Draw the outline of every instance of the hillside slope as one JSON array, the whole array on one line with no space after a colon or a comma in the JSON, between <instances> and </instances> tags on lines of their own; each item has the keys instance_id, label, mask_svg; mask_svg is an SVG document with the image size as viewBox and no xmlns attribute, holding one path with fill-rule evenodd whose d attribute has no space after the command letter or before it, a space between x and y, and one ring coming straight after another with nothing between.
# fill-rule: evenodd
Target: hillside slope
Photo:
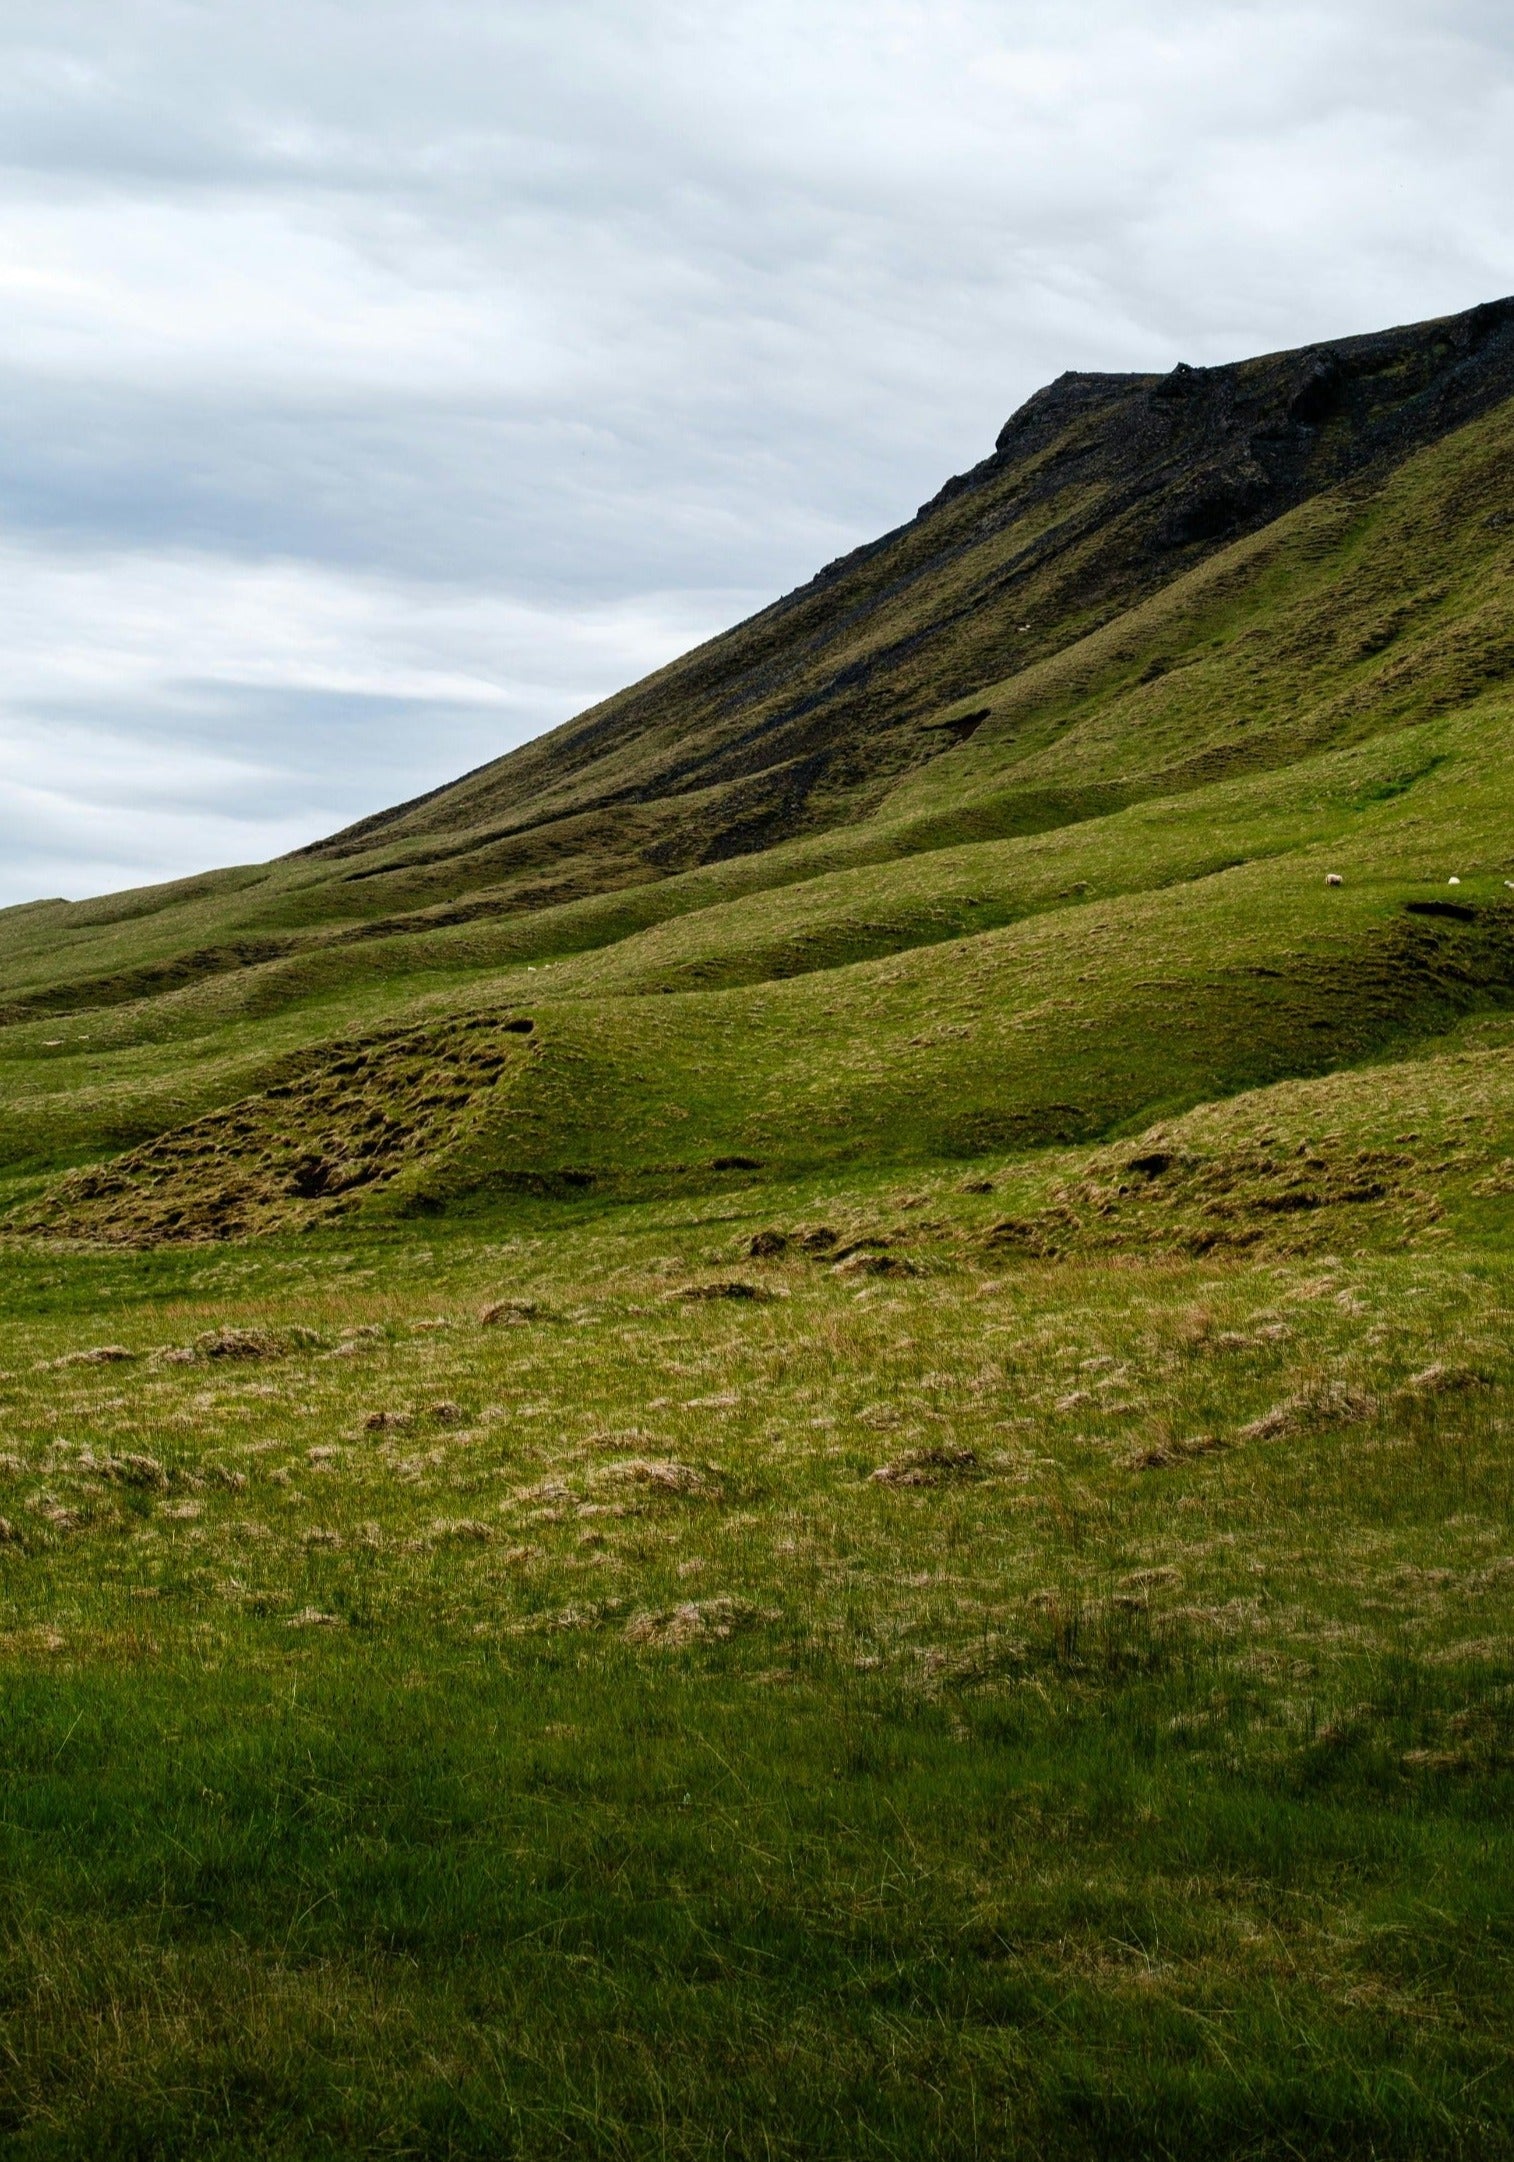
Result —
<instances>
[{"instance_id":1,"label":"hillside slope","mask_svg":"<svg viewBox=\"0 0 1514 2162\"><path fill-rule=\"evenodd\" d=\"M0 1083L7 1177L26 1223L116 1238L221 1236L356 1207L429 1208L508 1191L620 1191L856 1159L915 1160L1086 1139L1237 1090L1396 1053L1510 997L1514 663L1514 303L1447 322L1170 379L1064 377L1008 423L996 452L900 530L666 671L495 766L282 862L70 907L50 902L0 915ZM129 1153L34 1200L51 1173Z\"/></svg>"},{"instance_id":2,"label":"hillside slope","mask_svg":"<svg viewBox=\"0 0 1514 2162\"><path fill-rule=\"evenodd\" d=\"M1514 391L1510 309L1196 377L1063 380L907 529L544 742L299 856L98 901L0 913L0 1584L5 2150L20 2159L583 2156L585 2162L977 2162L1470 2162L1514 2141Z\"/></svg>"},{"instance_id":3,"label":"hillside slope","mask_svg":"<svg viewBox=\"0 0 1514 2162\"><path fill-rule=\"evenodd\" d=\"M947 486L910 524L824 571L806 587L592 712L426 799L376 816L280 865L245 868L78 906L50 902L0 914L0 992L40 994L53 1012L150 990L172 969L181 978L245 966L336 929L383 935L524 909L732 857L877 812L903 777L927 772L979 727L973 693L1021 677L1035 695L1036 670L1228 546L1355 475L1379 475L1514 396L1514 301L1438 323L1237 365L1158 378L1068 376L1041 393L1007 423L994 456ZM996 770L1014 776L1047 747L997 729ZM1002 813L1017 831L1077 810L1043 795Z\"/></svg>"}]
</instances>

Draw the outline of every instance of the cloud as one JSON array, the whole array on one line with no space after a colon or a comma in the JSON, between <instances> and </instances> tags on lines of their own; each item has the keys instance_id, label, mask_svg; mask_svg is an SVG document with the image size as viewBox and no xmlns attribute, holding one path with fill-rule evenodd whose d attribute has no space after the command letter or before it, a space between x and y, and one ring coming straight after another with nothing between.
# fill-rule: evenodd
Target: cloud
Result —
<instances>
[{"instance_id":1,"label":"cloud","mask_svg":"<svg viewBox=\"0 0 1514 2162\"><path fill-rule=\"evenodd\" d=\"M0 857L12 901L58 892L105 891L230 861L262 860L336 827L370 805L404 799L537 733L613 684L638 677L750 606L752 595L702 593L703 617L678 593L556 608L445 584L351 575L299 562L227 562L199 554L46 552L0 548L0 641L8 660L0 697Z\"/></svg>"},{"instance_id":2,"label":"cloud","mask_svg":"<svg viewBox=\"0 0 1514 2162\"><path fill-rule=\"evenodd\" d=\"M1311 8L1190 0L737 0L717 10L686 0L276 0L238 11L128 0L22 0L0 30L0 536L12 580L0 677L0 900L97 887L293 844L510 746L900 519L987 446L1008 411L1061 368L1206 362L1459 308L1514 287L1514 25L1493 5L1324 0ZM111 825L77 776L84 765L137 775ZM384 748L354 762L355 726Z\"/></svg>"}]
</instances>

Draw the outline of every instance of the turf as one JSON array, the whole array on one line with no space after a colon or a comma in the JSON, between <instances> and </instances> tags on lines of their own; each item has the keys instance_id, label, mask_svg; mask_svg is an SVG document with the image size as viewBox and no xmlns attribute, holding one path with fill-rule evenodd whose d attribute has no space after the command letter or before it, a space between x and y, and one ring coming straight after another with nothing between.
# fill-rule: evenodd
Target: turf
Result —
<instances>
[{"instance_id":1,"label":"turf","mask_svg":"<svg viewBox=\"0 0 1514 2162\"><path fill-rule=\"evenodd\" d=\"M1499 312L1204 377L1069 379L911 526L554 739L301 856L140 893L0 914L0 1722L0 2128L17 2156L1492 2156L1510 2151L1514 1538L1510 1520L1514 1247L1514 423Z\"/></svg>"},{"instance_id":2,"label":"turf","mask_svg":"<svg viewBox=\"0 0 1514 2162\"><path fill-rule=\"evenodd\" d=\"M1514 1096L1505 1052L1464 1053L1471 1124L1419 1073L1421 1164L1456 1162L1458 1201L1409 1226L1383 1201L1323 1202L1340 1253L1294 1252L1267 1211L1252 1245L1195 1253L1204 1203L1107 1251L1108 1219L1036 1255L1012 1229L1100 1162L985 1163L903 1195L857 1181L730 1196L730 1204L583 1205L526 1222L124 1256L46 1248L15 1263L6 1401L6 2125L17 2153L1249 2153L1500 2152L1506 2126L1514 1563L1509 1557L1509 1249L1487 1197L1507 1188ZM1223 1147L1355 1156L1414 1105L1415 1080L1394 1066L1381 1084L1271 1092L1236 1108ZM1174 1160L1198 1156L1198 1128L1163 1133ZM759 1296L678 1297L738 1283Z\"/></svg>"}]
</instances>

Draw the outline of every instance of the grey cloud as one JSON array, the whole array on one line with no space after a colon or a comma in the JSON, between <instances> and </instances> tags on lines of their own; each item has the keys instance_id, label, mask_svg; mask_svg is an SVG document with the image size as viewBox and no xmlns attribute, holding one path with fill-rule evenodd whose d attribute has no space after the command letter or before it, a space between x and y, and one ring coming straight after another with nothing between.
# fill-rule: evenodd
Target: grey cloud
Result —
<instances>
[{"instance_id":1,"label":"grey cloud","mask_svg":"<svg viewBox=\"0 0 1514 2162\"><path fill-rule=\"evenodd\" d=\"M712 411L693 398L673 429L655 429L633 411L527 413L497 406L354 398L351 405L258 404L51 383L0 370L0 511L8 528L54 543L181 546L252 558L281 554L422 578L504 585L533 597L603 599L627 591L726 585L776 591L849 542L859 523L912 510L909 485L934 486L942 447L901 464L887 496L855 475L864 444L795 415L780 449L762 442L755 416Z\"/></svg>"}]
</instances>

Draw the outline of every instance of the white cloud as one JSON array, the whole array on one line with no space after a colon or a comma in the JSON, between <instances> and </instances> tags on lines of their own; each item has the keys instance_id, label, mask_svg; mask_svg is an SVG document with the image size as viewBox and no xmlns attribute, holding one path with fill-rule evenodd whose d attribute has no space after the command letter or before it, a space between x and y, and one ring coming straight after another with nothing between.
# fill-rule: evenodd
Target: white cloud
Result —
<instances>
[{"instance_id":1,"label":"white cloud","mask_svg":"<svg viewBox=\"0 0 1514 2162\"><path fill-rule=\"evenodd\" d=\"M1008 410L1060 368L1205 362L1459 308L1514 286L1514 25L1490 0L1322 0L1311 8L1206 0L634 0L267 0L255 9L162 6L161 0L11 0L0 30L0 529L12 585L0 637L0 896L21 898L39 875L67 891L286 844L508 746L901 516L987 447ZM63 710L112 770L136 774L107 850L75 757L47 766ZM359 705L389 749L355 770L350 734ZM405 748L425 708L424 757ZM47 828L45 858L15 838Z\"/></svg>"},{"instance_id":2,"label":"white cloud","mask_svg":"<svg viewBox=\"0 0 1514 2162\"><path fill-rule=\"evenodd\" d=\"M679 596L644 596L574 609L285 563L243 564L187 555L59 555L0 549L0 647L8 657L0 707L0 905L60 889L70 895L282 852L388 801L405 799L524 740L613 686L647 673L748 605L752 597L732 592L701 617Z\"/></svg>"}]
</instances>

